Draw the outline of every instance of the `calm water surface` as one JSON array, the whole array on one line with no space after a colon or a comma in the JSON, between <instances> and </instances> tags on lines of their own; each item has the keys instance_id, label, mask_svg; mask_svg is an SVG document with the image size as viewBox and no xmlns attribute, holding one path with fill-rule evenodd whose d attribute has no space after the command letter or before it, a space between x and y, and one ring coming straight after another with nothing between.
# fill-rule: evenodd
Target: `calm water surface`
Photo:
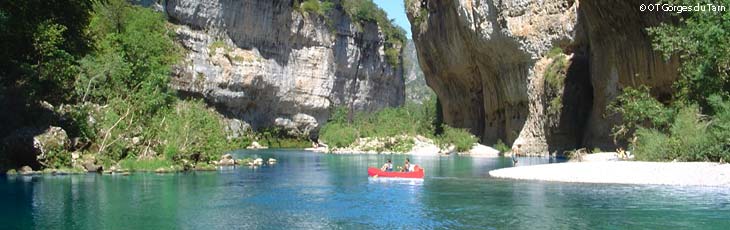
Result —
<instances>
[{"instance_id":1,"label":"calm water surface","mask_svg":"<svg viewBox=\"0 0 730 230\"><path fill-rule=\"evenodd\" d=\"M130 176L90 175L67 176L0 177L0 229L355 229L394 228L427 229L730 229L730 190L723 188L579 184L503 180L488 177L488 170L512 166L509 158L488 159L453 157L411 157L412 161L426 168L426 179L420 182L367 179L367 166L380 165L387 158L393 158L394 163L401 163L406 156L366 155L328 155L297 151L266 150L260 151L236 152L237 156L275 157L280 161L276 166L253 169L245 167L218 171L162 175L150 174L134 174ZM537 159L522 159L521 164L547 163Z\"/></svg>"}]
</instances>

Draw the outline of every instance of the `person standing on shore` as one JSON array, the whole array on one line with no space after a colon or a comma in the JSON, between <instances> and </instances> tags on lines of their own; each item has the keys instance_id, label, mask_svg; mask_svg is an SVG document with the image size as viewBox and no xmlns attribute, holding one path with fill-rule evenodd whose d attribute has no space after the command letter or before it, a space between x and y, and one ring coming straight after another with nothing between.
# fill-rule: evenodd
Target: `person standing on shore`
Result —
<instances>
[{"instance_id":1,"label":"person standing on shore","mask_svg":"<svg viewBox=\"0 0 730 230\"><path fill-rule=\"evenodd\" d=\"M521 144L516 144L512 149L512 157L513 165L516 166L518 162L519 161L515 158L522 153L520 153Z\"/></svg>"}]
</instances>

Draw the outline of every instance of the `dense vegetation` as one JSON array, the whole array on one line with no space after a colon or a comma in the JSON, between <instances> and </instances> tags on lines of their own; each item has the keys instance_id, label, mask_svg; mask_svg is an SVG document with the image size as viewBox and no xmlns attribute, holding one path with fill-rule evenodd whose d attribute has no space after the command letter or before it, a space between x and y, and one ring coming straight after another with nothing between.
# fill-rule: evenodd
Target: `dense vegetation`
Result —
<instances>
[{"instance_id":1,"label":"dense vegetation","mask_svg":"<svg viewBox=\"0 0 730 230\"><path fill-rule=\"evenodd\" d=\"M544 73L544 79L546 87L546 94L548 98L550 98L547 111L548 115L558 115L562 109L562 96L564 88L567 71L567 67L569 66L569 59L563 54L563 50L559 47L555 47L548 52L547 56L551 61Z\"/></svg>"},{"instance_id":2,"label":"dense vegetation","mask_svg":"<svg viewBox=\"0 0 730 230\"><path fill-rule=\"evenodd\" d=\"M71 138L79 138L90 144L82 148L66 147L50 150L51 154L39 163L44 166L57 168L72 167L71 150L95 158L97 162L106 166L121 162L130 167L136 163L143 165L157 165L162 163L179 164L183 162L206 162L214 160L226 150L244 145L246 140L227 140L220 117L208 109L202 101L180 101L167 85L172 64L179 60L181 52L172 39L172 29L162 14L146 8L131 5L125 0L101 1L93 4L88 1L4 1L0 6L0 25L3 47L14 47L3 51L2 70L3 103L25 105L17 108L23 116L40 116L34 105L39 101L46 101L58 106L56 111L44 111L58 114L62 119L45 124L62 126ZM19 125L31 126L36 125L33 120L20 120Z\"/></svg>"},{"instance_id":3,"label":"dense vegetation","mask_svg":"<svg viewBox=\"0 0 730 230\"><path fill-rule=\"evenodd\" d=\"M419 6L419 10L417 14L415 14L413 19L411 23L415 26L417 27L421 25L428 17L429 13L427 7L426 9L426 5L421 2ZM413 4L415 0L404 0L404 5L405 3L406 8L413 6Z\"/></svg>"},{"instance_id":4,"label":"dense vegetation","mask_svg":"<svg viewBox=\"0 0 730 230\"><path fill-rule=\"evenodd\" d=\"M653 38L654 48L664 54L666 58L677 56L681 59L680 78L674 85L676 93L671 101L662 103L653 98L648 87L626 88L621 96L609 106L610 111L621 113L625 123L615 128L614 133L618 139L626 139L631 143L636 159L666 161L672 160L695 161L725 161L730 160L730 14L722 12L686 12L676 15L680 20L678 24L664 24L648 30ZM677 5L690 5L710 3L718 5L730 5L729 0L715 1L671 0L665 2ZM629 135L636 129L635 135Z\"/></svg>"},{"instance_id":5,"label":"dense vegetation","mask_svg":"<svg viewBox=\"0 0 730 230\"><path fill-rule=\"evenodd\" d=\"M294 7L295 9L299 9L305 12L315 13L321 16L324 16L332 10L334 6L334 3L329 0L320 1L318 0L305 0L301 1L299 0L295 0L294 3Z\"/></svg>"},{"instance_id":6,"label":"dense vegetation","mask_svg":"<svg viewBox=\"0 0 730 230\"><path fill-rule=\"evenodd\" d=\"M338 6L331 0L294 0L293 7L303 12L314 13L321 16L328 16L331 10L337 7L342 9L352 20L362 27L363 23L376 23L380 28L385 39L384 48L387 61L391 66L396 67L401 63L401 52L407 38L404 29L394 24L392 20L388 18L387 13L370 0L342 0Z\"/></svg>"},{"instance_id":7,"label":"dense vegetation","mask_svg":"<svg viewBox=\"0 0 730 230\"><path fill-rule=\"evenodd\" d=\"M376 149L381 152L408 152L413 146L413 137L419 135L436 140L440 147L444 148L453 144L458 152L468 151L477 142L477 138L464 129L453 128L441 124L437 119L437 101L435 95L422 104L410 102L399 108L388 108L372 113L355 113L345 108L337 108L326 125L320 130L320 139L332 147L337 148L348 148L360 138L378 138L392 140L382 149ZM436 132L442 130L444 132Z\"/></svg>"}]
</instances>

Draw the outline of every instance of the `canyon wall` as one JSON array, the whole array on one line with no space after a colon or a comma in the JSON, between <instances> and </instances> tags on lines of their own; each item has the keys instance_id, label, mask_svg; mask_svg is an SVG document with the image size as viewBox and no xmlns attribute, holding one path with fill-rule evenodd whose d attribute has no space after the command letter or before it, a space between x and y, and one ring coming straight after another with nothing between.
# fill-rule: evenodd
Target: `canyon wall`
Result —
<instances>
[{"instance_id":1,"label":"canyon wall","mask_svg":"<svg viewBox=\"0 0 730 230\"><path fill-rule=\"evenodd\" d=\"M456 127L467 128L480 137L485 144L492 144L499 140L521 146L524 152L540 154L582 147L600 147L608 150L615 146L610 135L610 128L621 118L606 114L606 106L624 87L644 84L654 87L653 93L661 98L671 94L671 84L677 77L677 60L664 61L660 54L653 51L646 28L670 19L665 15L639 11L639 4L652 1L625 1L615 0L593 1L555 0L536 1L518 0L408 0L406 6L421 65L428 84L438 95L442 104L445 122Z\"/></svg>"},{"instance_id":2,"label":"canyon wall","mask_svg":"<svg viewBox=\"0 0 730 230\"><path fill-rule=\"evenodd\" d=\"M405 94L402 61L397 64L388 63L384 51L384 37L380 27L374 22L354 22L338 6L324 15L294 9L292 0L169 0L164 7L170 21L178 25L176 29L178 39L187 52L184 62L176 67L172 85L182 93L194 96L201 96L218 107L224 115L250 123L253 129L280 127L299 135L305 135L315 138L319 126L327 120L332 109L337 106L346 106L358 111L373 111L385 107L399 106L404 102Z\"/></svg>"}]
</instances>

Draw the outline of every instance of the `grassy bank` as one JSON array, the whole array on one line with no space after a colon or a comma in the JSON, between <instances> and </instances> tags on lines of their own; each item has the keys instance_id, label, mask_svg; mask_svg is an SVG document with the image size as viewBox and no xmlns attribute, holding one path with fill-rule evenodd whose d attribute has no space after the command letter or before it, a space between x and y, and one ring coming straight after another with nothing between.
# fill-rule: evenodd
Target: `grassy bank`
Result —
<instances>
[{"instance_id":1,"label":"grassy bank","mask_svg":"<svg viewBox=\"0 0 730 230\"><path fill-rule=\"evenodd\" d=\"M44 168L77 168L86 163L109 166L116 165L133 170L147 170L164 167L178 167L183 161L207 163L215 160L226 151L245 147L251 142L247 138L227 139L222 117L198 100L179 100L168 84L172 65L182 58L181 48L173 41L174 26L167 22L164 15L151 9L134 6L123 0L110 0L98 2L73 1L63 4L59 1L48 1L43 7L29 1L14 1L10 4L0 4L0 27L3 44L7 41L25 54L12 52L0 59L3 69L2 89L7 89L0 98L2 104L31 105L17 108L21 117L58 117L46 119L19 119L18 126L61 126L66 132L69 139L78 140L78 146L65 145L48 149L38 163ZM8 167L16 167L20 164L6 154L2 163ZM55 106L49 111L33 107L43 100ZM73 155L82 156L72 160ZM17 28L10 25L25 25Z\"/></svg>"},{"instance_id":2,"label":"grassy bank","mask_svg":"<svg viewBox=\"0 0 730 230\"><path fill-rule=\"evenodd\" d=\"M419 135L436 140L440 147L445 148L452 144L460 152L470 149L478 139L464 129L453 128L443 124L437 120L437 101L435 96L422 104L410 103L398 108L386 108L380 111L372 113L355 112L344 107L336 108L329 121L320 131L320 139L334 149L352 147L360 138L387 139L386 144L375 151L382 152L408 152L413 146L413 137ZM361 149L366 152L372 149Z\"/></svg>"}]
</instances>

